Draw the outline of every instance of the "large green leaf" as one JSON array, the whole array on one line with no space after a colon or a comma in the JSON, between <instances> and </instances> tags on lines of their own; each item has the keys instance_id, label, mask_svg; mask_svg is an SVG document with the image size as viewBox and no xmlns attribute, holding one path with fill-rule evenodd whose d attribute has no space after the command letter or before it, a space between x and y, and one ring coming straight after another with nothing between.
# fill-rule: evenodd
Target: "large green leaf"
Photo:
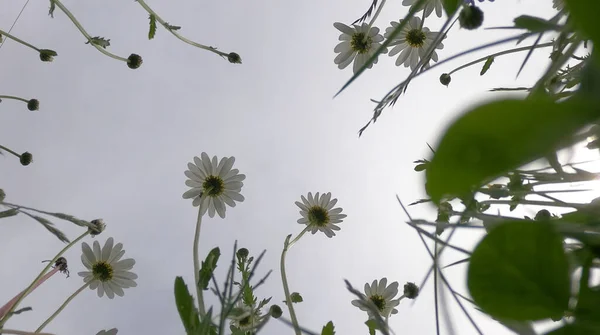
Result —
<instances>
[{"instance_id":1,"label":"large green leaf","mask_svg":"<svg viewBox=\"0 0 600 335\"><path fill-rule=\"evenodd\" d=\"M570 292L569 266L563 249L561 236L546 222L524 221L510 221L495 227L478 245L472 254L468 272L467 284L471 295L476 303L485 311L495 318L523 321L534 321L562 315L568 307Z\"/></svg>"},{"instance_id":2,"label":"large green leaf","mask_svg":"<svg viewBox=\"0 0 600 335\"><path fill-rule=\"evenodd\" d=\"M199 282L196 284L203 290L208 290L208 286L213 274L213 273L217 266L218 260L220 256L220 251L219 247L215 247L210 251L205 260L202 262L200 271L199 272Z\"/></svg>"},{"instance_id":3,"label":"large green leaf","mask_svg":"<svg viewBox=\"0 0 600 335\"><path fill-rule=\"evenodd\" d=\"M542 157L562 146L570 135L592 120L599 116L598 107L571 99L560 104L545 100L505 100L488 103L474 108L458 118L445 132L426 171L426 189L432 200L438 205L444 196L469 196L471 191L491 181L496 177L529 162Z\"/></svg>"},{"instance_id":4,"label":"large green leaf","mask_svg":"<svg viewBox=\"0 0 600 335\"><path fill-rule=\"evenodd\" d=\"M190 294L186 285L182 277L176 277L174 287L176 306L187 334L190 335L200 334L200 322L197 309L194 304L194 299Z\"/></svg>"},{"instance_id":5,"label":"large green leaf","mask_svg":"<svg viewBox=\"0 0 600 335\"><path fill-rule=\"evenodd\" d=\"M573 23L578 29L585 33L585 35L593 40L595 45L600 45L600 20L598 20L598 15L600 12L600 1L580 0L563 0L569 13Z\"/></svg>"}]
</instances>

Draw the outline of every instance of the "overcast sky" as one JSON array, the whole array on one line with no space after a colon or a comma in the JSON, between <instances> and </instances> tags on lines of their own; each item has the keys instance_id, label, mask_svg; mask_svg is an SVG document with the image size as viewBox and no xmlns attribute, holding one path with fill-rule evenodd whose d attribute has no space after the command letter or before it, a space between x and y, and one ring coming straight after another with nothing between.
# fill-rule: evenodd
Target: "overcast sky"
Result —
<instances>
[{"instance_id":1,"label":"overcast sky","mask_svg":"<svg viewBox=\"0 0 600 335\"><path fill-rule=\"evenodd\" d=\"M101 329L119 328L119 334L184 334L172 297L175 276L183 276L189 285L193 282L192 244L197 209L183 198L186 164L203 151L211 155L236 157L235 167L247 176L242 192L247 200L227 212L227 219L205 219L201 239L201 258L214 246L220 246L225 260L230 257L234 239L254 255L267 248L261 271L275 270L266 285L258 291L259 297L270 297L282 306L283 294L278 266L285 235L302 231L295 201L308 192L331 192L348 216L336 237L329 239L322 234L305 236L288 252L287 267L291 290L300 292L305 300L295 308L302 325L317 331L332 319L339 334L365 334L366 314L350 304L353 296L346 290L342 279L348 279L358 288L382 276L401 283L421 281L431 261L397 203L395 194L408 203L424 197L423 175L413 171L413 160L430 157L426 143L434 144L448 122L469 105L498 96L486 90L497 86L528 86L547 64L548 51L538 53L515 82L516 71L525 54L498 58L486 76L479 77L480 65L455 74L448 89L438 83L439 74L488 53L479 53L453 61L413 81L406 94L358 139L357 132L371 117L373 105L368 99L377 99L409 74L408 69L394 67L394 59L386 56L337 98L331 98L351 76L351 68L341 71L333 62L339 32L333 26L334 21L349 24L367 10L370 1L201 1L179 0L147 2L169 23L182 26L181 34L193 40L242 55L243 65L233 65L211 53L186 45L159 27L155 40L147 41L148 15L135 1L63 1L92 35L110 38L110 51L124 57L137 52L145 61L137 71L96 51L58 8L53 19L48 16L48 1L30 1L12 33L36 46L56 50L59 55L53 63L42 63L34 51L8 40L0 50L0 93L40 99L40 112L30 112L19 102L4 100L0 105L0 143L19 152L30 151L35 163L23 168L12 155L0 156L0 186L8 194L7 201L47 210L67 213L89 220L103 217L109 228L96 238L103 243L110 236L125 244L126 256L135 258L138 287L126 290L124 298L99 299L93 291L85 290L44 330L58 334L94 334ZM26 286L63 244L32 220L20 216L2 221L0 240L0 301L7 301ZM80 245L67 252L72 277L55 276L22 304L35 309L10 319L9 328L35 330L81 283ZM431 281L413 306L405 300L389 324L401 334L433 334L435 330ZM501 1L481 3L487 27L509 25L515 16L526 13L548 18L555 14L550 1ZM441 59L496 37L515 34L507 31L464 31L454 28L438 53ZM376 25L383 30L408 12L399 0L389 0ZM0 29L8 30L26 0L1 0ZM464 293L464 266L447 271L457 290ZM461 334L475 334L453 304L452 310ZM411 208L415 217L435 219L435 211L424 205ZM472 232L461 232L455 242L469 246L480 238ZM66 222L55 222L72 240L82 232ZM288 327L275 320L265 328L264 334L279 334ZM503 334L504 329L480 318L485 333ZM424 24L436 32L443 22L433 15ZM461 259L461 255L447 252L446 263ZM227 263L221 263L217 273L222 279Z\"/></svg>"}]
</instances>

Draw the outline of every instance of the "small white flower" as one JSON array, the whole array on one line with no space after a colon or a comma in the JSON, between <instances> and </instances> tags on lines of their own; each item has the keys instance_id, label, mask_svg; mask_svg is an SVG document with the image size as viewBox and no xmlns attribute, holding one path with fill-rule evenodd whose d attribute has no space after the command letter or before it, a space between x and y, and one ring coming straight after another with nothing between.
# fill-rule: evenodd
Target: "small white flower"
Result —
<instances>
[{"instance_id":1,"label":"small white flower","mask_svg":"<svg viewBox=\"0 0 600 335\"><path fill-rule=\"evenodd\" d=\"M314 235L317 231L322 231L327 237L331 237L335 236L334 230L339 232L340 228L336 224L341 223L346 216L345 214L341 214L343 208L333 208L337 202L337 199L331 199L331 193L326 193L320 196L318 191L313 198L312 192L308 192L308 198L301 196L302 203L297 201L294 203L301 209L299 213L303 216L296 221L301 224L306 224Z\"/></svg>"},{"instance_id":2,"label":"small white flower","mask_svg":"<svg viewBox=\"0 0 600 335\"><path fill-rule=\"evenodd\" d=\"M226 204L232 207L236 206L235 201L240 202L244 201L244 197L240 193L245 175L239 173L239 169L231 169L236 159L233 157L223 157L219 162L215 155L211 160L207 154L203 152L200 157L194 157L194 163L188 163L188 170L184 173L189 179L184 183L191 188L183 194L183 199L193 199L193 206L200 206L200 212L202 216L208 211L209 217L214 217L217 212L221 218L225 218Z\"/></svg>"},{"instance_id":3,"label":"small white flower","mask_svg":"<svg viewBox=\"0 0 600 335\"><path fill-rule=\"evenodd\" d=\"M380 315L385 318L389 317L391 313L395 315L398 311L394 308L399 304L399 300L393 300L398 293L398 282L394 282L387 286L387 278L382 278L380 281L374 280L370 286L367 282L364 287L366 302L358 299L352 301L352 304L362 310L367 312L370 318L374 318L373 311L373 307L378 310Z\"/></svg>"},{"instance_id":4,"label":"small white flower","mask_svg":"<svg viewBox=\"0 0 600 335\"><path fill-rule=\"evenodd\" d=\"M411 70L415 69L421 58L425 56L425 52L438 36L439 32L431 32L427 27L421 27L421 19L417 17L412 17L402 29L400 33L391 41L390 46L394 46L390 51L389 55L393 56L400 53L395 63L399 67L402 63L406 67L410 66ZM391 22L391 26L386 29L385 37L388 38L400 23L402 20L398 22ZM431 56L431 60L438 62L438 54L434 51ZM440 42L435 49L443 49L444 45Z\"/></svg>"},{"instance_id":5,"label":"small white flower","mask_svg":"<svg viewBox=\"0 0 600 335\"><path fill-rule=\"evenodd\" d=\"M113 299L115 295L121 296L125 295L123 289L137 286L135 279L137 279L137 275L129 271L134 267L135 259L121 259L125 253L122 243L115 244L111 236L105 243L101 250L99 242L94 240L93 249L86 243L82 243L82 252L81 259L83 264L89 271L80 272L77 274L83 278L85 283L90 283L90 289L97 290L98 297L102 297L105 292L108 298Z\"/></svg>"},{"instance_id":6,"label":"small white flower","mask_svg":"<svg viewBox=\"0 0 600 335\"><path fill-rule=\"evenodd\" d=\"M383 37L379 32L379 28L373 27L369 28L368 24L364 23L350 27L337 21L333 26L343 33L339 37L340 43L334 48L334 52L339 53L334 60L340 70L345 68L354 60L353 71L355 74L367 61L381 45ZM373 64L377 64L377 57L367 68L372 68ZM387 54L387 48L382 51Z\"/></svg>"},{"instance_id":7,"label":"small white flower","mask_svg":"<svg viewBox=\"0 0 600 335\"><path fill-rule=\"evenodd\" d=\"M113 328L109 330L103 330L99 331L96 335L116 335L118 333L118 329L117 328Z\"/></svg>"},{"instance_id":8,"label":"small white flower","mask_svg":"<svg viewBox=\"0 0 600 335\"><path fill-rule=\"evenodd\" d=\"M438 17L442 17L443 9L442 0L428 0L424 2L424 3L421 7L417 12L425 8L425 11L424 16L427 17L433 12L434 8L435 8L437 18ZM402 5L407 6L411 6L411 10L419 0L403 0Z\"/></svg>"},{"instance_id":9,"label":"small white flower","mask_svg":"<svg viewBox=\"0 0 600 335\"><path fill-rule=\"evenodd\" d=\"M236 315L230 317L231 321L231 325L237 328L242 331L249 331L254 329L259 326L261 322L261 318L260 311L243 303L241 299L236 303Z\"/></svg>"}]
</instances>

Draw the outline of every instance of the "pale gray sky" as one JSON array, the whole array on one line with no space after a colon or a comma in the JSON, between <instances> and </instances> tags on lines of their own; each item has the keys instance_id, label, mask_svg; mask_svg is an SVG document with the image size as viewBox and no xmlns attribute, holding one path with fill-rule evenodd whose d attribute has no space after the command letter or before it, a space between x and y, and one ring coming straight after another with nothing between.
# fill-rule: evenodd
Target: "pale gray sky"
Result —
<instances>
[{"instance_id":1,"label":"pale gray sky","mask_svg":"<svg viewBox=\"0 0 600 335\"><path fill-rule=\"evenodd\" d=\"M255 254L268 249L260 271L275 270L267 283L258 293L280 303L283 299L278 263L285 235L302 231L294 202L309 191L331 192L348 216L336 238L308 234L290 250L287 262L291 290L301 292L305 301L295 307L301 324L316 331L332 319L339 334L364 334L366 315L349 303L354 297L346 290L342 279L348 279L357 287L385 276L403 285L407 280L419 283L431 263L415 232L403 223L407 219L396 202L395 193L408 203L424 197L423 175L414 172L412 161L430 156L426 143L434 144L447 123L469 104L499 96L485 91L491 87L528 85L548 62L545 50L533 57L518 81L513 81L524 54L497 59L486 76L479 77L480 65L455 74L448 89L437 82L440 74L487 53L478 53L450 63L413 81L406 94L358 139L357 132L371 117L373 105L368 99L377 99L409 74L407 69L394 67L394 60L387 56L336 99L331 98L352 74L350 68L340 71L333 62L339 32L332 26L335 21L351 23L367 9L371 1L184 1L147 1L166 21L183 27L181 33L190 39L242 55L243 65L233 65L211 53L184 44L159 27L155 40L147 41L148 15L135 1L63 1L91 34L111 38L110 51L124 57L136 52L144 58L143 67L134 71L92 49L66 16L57 9L53 20L47 15L48 1L31 1L12 33L38 47L55 49L59 55L53 63L42 63L35 52L9 40L0 50L0 93L40 99L40 112L28 112L23 104L7 100L0 103L0 143L20 152L29 151L34 155L34 163L24 168L11 156L0 157L1 184L11 202L47 210L65 212L89 220L102 217L109 226L97 239L103 243L110 236L125 244L126 256L135 258L138 287L126 290L125 297L108 300L87 289L45 330L58 334L95 334L98 330L118 327L120 334L180 334L184 332L174 305L173 288L174 277L183 275L188 284L193 283L192 242L197 209L183 198L186 164L203 151L211 155L236 157L235 167L247 176L242 191L247 200L227 213L227 219L205 219L202 232L201 256L218 244L228 260L234 239ZM2 221L0 240L1 301L7 301L29 283L41 269L41 260L51 258L63 245L32 219L17 217ZM67 252L72 277L54 276L23 303L35 309L11 319L10 328L34 330L83 282L76 273L82 270L79 245ZM432 286L430 282L414 306L405 301L389 322L400 333L434 334ZM548 17L554 15L551 2L505 0L480 4L485 13L485 26L509 25L515 16L525 13ZM503 31L487 32L453 30L438 53L441 59L496 37L515 33ZM389 0L376 25L384 31L390 21L403 17L407 10L399 0ZM25 0L1 1L0 29L8 30ZM447 272L458 290L464 292L464 266ZM452 307L461 334L475 334L456 308ZM425 205L412 208L414 216L433 219L436 213ZM73 239L82 231L64 222L55 223ZM505 331L491 321L480 322L485 332L499 334ZM274 319L263 333L280 334L286 327ZM470 245L479 238L471 232L459 234L457 241ZM443 22L432 15L425 24L435 31ZM462 256L448 252L448 263ZM227 265L223 262L217 272L222 276Z\"/></svg>"}]
</instances>

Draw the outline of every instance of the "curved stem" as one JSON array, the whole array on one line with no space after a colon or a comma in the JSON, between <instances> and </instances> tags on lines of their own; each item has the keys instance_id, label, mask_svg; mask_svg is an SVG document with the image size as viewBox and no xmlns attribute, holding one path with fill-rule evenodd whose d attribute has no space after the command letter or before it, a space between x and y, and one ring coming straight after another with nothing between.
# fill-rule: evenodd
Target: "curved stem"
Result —
<instances>
[{"instance_id":1,"label":"curved stem","mask_svg":"<svg viewBox=\"0 0 600 335\"><path fill-rule=\"evenodd\" d=\"M90 233L90 229L85 232L66 246L58 253L57 253L53 259L49 261L48 265L43 269L30 285L25 289L23 293L13 306L9 309L4 317L0 322L0 328L9 320L12 315L12 313L22 300L30 293L37 282L44 276L51 266L53 266L56 260L61 256L72 246L78 242Z\"/></svg>"},{"instance_id":2,"label":"curved stem","mask_svg":"<svg viewBox=\"0 0 600 335\"><path fill-rule=\"evenodd\" d=\"M198 309L200 317L203 317L205 314L205 308L203 298L203 294L202 290L199 286L200 278L200 263L198 253L199 242L200 236L202 217L201 213L199 208L196 227L193 248L194 271L195 285L197 294L198 304Z\"/></svg>"},{"instance_id":3,"label":"curved stem","mask_svg":"<svg viewBox=\"0 0 600 335\"><path fill-rule=\"evenodd\" d=\"M154 16L159 23L168 31L176 37L182 41L193 46L206 50L213 52L222 57L227 57L229 53L222 52L213 47L207 46L190 40L186 38L181 35L176 31L170 28L170 26L154 11L142 0L136 0L149 14Z\"/></svg>"},{"instance_id":4,"label":"curved stem","mask_svg":"<svg viewBox=\"0 0 600 335\"><path fill-rule=\"evenodd\" d=\"M0 149L8 152L14 155L19 158L21 157L21 155L10 149L4 146L0 145Z\"/></svg>"},{"instance_id":5,"label":"curved stem","mask_svg":"<svg viewBox=\"0 0 600 335\"><path fill-rule=\"evenodd\" d=\"M6 313L25 291L22 291L12 299L3 306L0 309L0 318L2 318ZM40 286L43 283L57 272L61 270L60 267L56 267L51 271L49 272L37 281L32 289L33 290Z\"/></svg>"},{"instance_id":6,"label":"curved stem","mask_svg":"<svg viewBox=\"0 0 600 335\"><path fill-rule=\"evenodd\" d=\"M71 300L75 298L76 296L90 285L92 281L89 281L83 285L64 301L62 305L41 325L39 326L35 332L35 333L39 333L42 330L69 304Z\"/></svg>"},{"instance_id":7,"label":"curved stem","mask_svg":"<svg viewBox=\"0 0 600 335\"><path fill-rule=\"evenodd\" d=\"M61 9L69 18L75 25L84 36L88 39L89 43L99 51L107 56L117 60L123 61L127 63L128 59L121 57L111 53L103 48L93 43L92 38L74 16L59 0L49 0Z\"/></svg>"},{"instance_id":8,"label":"curved stem","mask_svg":"<svg viewBox=\"0 0 600 335\"><path fill-rule=\"evenodd\" d=\"M473 61L458 67L449 72L448 75L450 75L458 71L476 64L485 61L490 58L523 51L527 51L533 48L535 49L540 48L546 47L553 46L554 42L550 42L546 43L540 44L506 50L493 54L491 54Z\"/></svg>"},{"instance_id":9,"label":"curved stem","mask_svg":"<svg viewBox=\"0 0 600 335\"><path fill-rule=\"evenodd\" d=\"M1 30L0 31L0 35L7 37L15 41L33 49L37 51L38 52L40 52L40 49L37 48L31 44L28 43L8 33Z\"/></svg>"},{"instance_id":10,"label":"curved stem","mask_svg":"<svg viewBox=\"0 0 600 335\"><path fill-rule=\"evenodd\" d=\"M294 329L296 335L301 335L301 331L299 325L293 306L289 289L285 268L285 257L289 248L301 238L308 230L308 226L295 238L290 243L291 234L287 236L284 242L284 247L281 256L280 265L280 269L283 287L284 288L285 300L287 306Z\"/></svg>"},{"instance_id":11,"label":"curved stem","mask_svg":"<svg viewBox=\"0 0 600 335\"><path fill-rule=\"evenodd\" d=\"M29 100L19 97L15 96L5 95L0 95L0 99L10 99L24 101L22 102L28 103L29 101Z\"/></svg>"},{"instance_id":12,"label":"curved stem","mask_svg":"<svg viewBox=\"0 0 600 335\"><path fill-rule=\"evenodd\" d=\"M574 208L579 209L584 207L584 204L566 203L567 202L562 203L556 202L541 201L529 200L521 200L517 203L520 205L548 206L551 207L559 207ZM485 204L494 205L510 205L514 203L509 200L485 200L480 202L481 205Z\"/></svg>"},{"instance_id":13,"label":"curved stem","mask_svg":"<svg viewBox=\"0 0 600 335\"><path fill-rule=\"evenodd\" d=\"M53 335L55 334L47 333L33 333L24 331L9 329L2 329L2 334L6 334L23 335L31 335L35 334L40 335Z\"/></svg>"}]
</instances>

